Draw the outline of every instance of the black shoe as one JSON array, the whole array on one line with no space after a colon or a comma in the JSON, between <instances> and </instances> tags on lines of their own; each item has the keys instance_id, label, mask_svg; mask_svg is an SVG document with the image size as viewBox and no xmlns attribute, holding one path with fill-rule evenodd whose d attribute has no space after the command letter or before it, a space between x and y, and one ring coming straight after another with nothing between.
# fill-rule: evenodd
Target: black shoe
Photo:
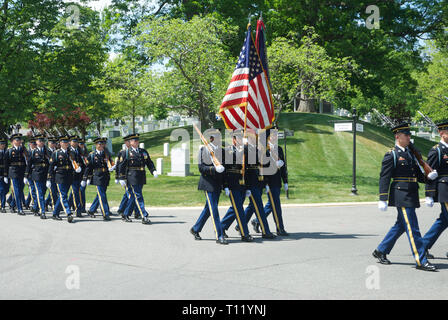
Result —
<instances>
[{"instance_id":1,"label":"black shoe","mask_svg":"<svg viewBox=\"0 0 448 320\"><path fill-rule=\"evenodd\" d=\"M53 215L52 218L54 220L60 221L63 219L58 215Z\"/></svg>"},{"instance_id":2,"label":"black shoe","mask_svg":"<svg viewBox=\"0 0 448 320\"><path fill-rule=\"evenodd\" d=\"M194 236L195 240L202 240L202 239L199 234L199 233L194 231L192 227L190 230L190 233Z\"/></svg>"},{"instance_id":3,"label":"black shoe","mask_svg":"<svg viewBox=\"0 0 448 320\"><path fill-rule=\"evenodd\" d=\"M117 214L122 215L124 212L121 210L117 210Z\"/></svg>"},{"instance_id":4,"label":"black shoe","mask_svg":"<svg viewBox=\"0 0 448 320\"><path fill-rule=\"evenodd\" d=\"M73 219L73 215L71 214L67 216L67 221L70 223L72 223L74 218Z\"/></svg>"},{"instance_id":5,"label":"black shoe","mask_svg":"<svg viewBox=\"0 0 448 320\"><path fill-rule=\"evenodd\" d=\"M430 255L429 250L427 250L425 251L426 255L426 258L429 259L435 259L435 258L431 253Z\"/></svg>"},{"instance_id":6,"label":"black shoe","mask_svg":"<svg viewBox=\"0 0 448 320\"><path fill-rule=\"evenodd\" d=\"M267 239L273 239L277 237L272 233L267 233L269 234L264 234L263 233L262 238Z\"/></svg>"},{"instance_id":7,"label":"black shoe","mask_svg":"<svg viewBox=\"0 0 448 320\"><path fill-rule=\"evenodd\" d=\"M24 211L18 211L18 215L20 215L24 216L25 215Z\"/></svg>"},{"instance_id":8,"label":"black shoe","mask_svg":"<svg viewBox=\"0 0 448 320\"><path fill-rule=\"evenodd\" d=\"M40 219L44 219L42 220L46 219L46 215L47 214L43 213L40 215Z\"/></svg>"},{"instance_id":9,"label":"black shoe","mask_svg":"<svg viewBox=\"0 0 448 320\"><path fill-rule=\"evenodd\" d=\"M255 233L261 233L260 228L260 224L257 220L253 219L251 222L252 225Z\"/></svg>"},{"instance_id":10,"label":"black shoe","mask_svg":"<svg viewBox=\"0 0 448 320\"><path fill-rule=\"evenodd\" d=\"M10 213L16 213L16 211L15 207L10 207Z\"/></svg>"},{"instance_id":11,"label":"black shoe","mask_svg":"<svg viewBox=\"0 0 448 320\"><path fill-rule=\"evenodd\" d=\"M387 259L387 258L385 254L377 250L375 250L372 254L374 257L378 259L381 264L383 264L388 265L392 263Z\"/></svg>"},{"instance_id":12,"label":"black shoe","mask_svg":"<svg viewBox=\"0 0 448 320\"><path fill-rule=\"evenodd\" d=\"M220 238L217 240L216 239L216 243L224 245L228 245L228 244L227 240L222 237Z\"/></svg>"},{"instance_id":13,"label":"black shoe","mask_svg":"<svg viewBox=\"0 0 448 320\"><path fill-rule=\"evenodd\" d=\"M87 214L86 210L84 209L82 209L81 212L81 214Z\"/></svg>"},{"instance_id":14,"label":"black shoe","mask_svg":"<svg viewBox=\"0 0 448 320\"><path fill-rule=\"evenodd\" d=\"M252 237L253 236L248 235L246 236L242 236L241 239L243 242L252 242L254 241Z\"/></svg>"},{"instance_id":15,"label":"black shoe","mask_svg":"<svg viewBox=\"0 0 448 320\"><path fill-rule=\"evenodd\" d=\"M132 222L132 221L128 216L122 215L122 220L125 222Z\"/></svg>"},{"instance_id":16,"label":"black shoe","mask_svg":"<svg viewBox=\"0 0 448 320\"><path fill-rule=\"evenodd\" d=\"M142 216L139 214L134 214L134 218L137 219L142 219Z\"/></svg>"},{"instance_id":17,"label":"black shoe","mask_svg":"<svg viewBox=\"0 0 448 320\"><path fill-rule=\"evenodd\" d=\"M77 213L76 216L76 217L81 218L83 217L81 213Z\"/></svg>"},{"instance_id":18,"label":"black shoe","mask_svg":"<svg viewBox=\"0 0 448 320\"><path fill-rule=\"evenodd\" d=\"M6 213L6 209L4 208L2 208L1 211L1 213Z\"/></svg>"},{"instance_id":19,"label":"black shoe","mask_svg":"<svg viewBox=\"0 0 448 320\"><path fill-rule=\"evenodd\" d=\"M437 268L433 265L430 263L428 262L423 265L415 267L419 270L428 271L437 271Z\"/></svg>"},{"instance_id":20,"label":"black shoe","mask_svg":"<svg viewBox=\"0 0 448 320\"><path fill-rule=\"evenodd\" d=\"M238 224L237 226L236 224L235 229L236 231L240 233L241 236L241 232Z\"/></svg>"},{"instance_id":21,"label":"black shoe","mask_svg":"<svg viewBox=\"0 0 448 320\"><path fill-rule=\"evenodd\" d=\"M30 210L30 206L25 206L24 209L26 210Z\"/></svg>"},{"instance_id":22,"label":"black shoe","mask_svg":"<svg viewBox=\"0 0 448 320\"><path fill-rule=\"evenodd\" d=\"M226 234L226 233L224 229L223 232L223 237L226 239L230 237Z\"/></svg>"},{"instance_id":23,"label":"black shoe","mask_svg":"<svg viewBox=\"0 0 448 320\"><path fill-rule=\"evenodd\" d=\"M34 216L40 216L40 213L38 212L34 212Z\"/></svg>"},{"instance_id":24,"label":"black shoe","mask_svg":"<svg viewBox=\"0 0 448 320\"><path fill-rule=\"evenodd\" d=\"M95 218L95 213L90 211L87 211L87 213L91 218Z\"/></svg>"},{"instance_id":25,"label":"black shoe","mask_svg":"<svg viewBox=\"0 0 448 320\"><path fill-rule=\"evenodd\" d=\"M279 230L277 230L277 236L289 236L289 233L288 233L283 229Z\"/></svg>"},{"instance_id":26,"label":"black shoe","mask_svg":"<svg viewBox=\"0 0 448 320\"><path fill-rule=\"evenodd\" d=\"M104 216L103 219L105 221L111 221L111 218L107 215L108 216Z\"/></svg>"},{"instance_id":27,"label":"black shoe","mask_svg":"<svg viewBox=\"0 0 448 320\"><path fill-rule=\"evenodd\" d=\"M147 216L145 217L143 217L142 220L142 224L148 225L152 223L151 222Z\"/></svg>"}]
</instances>

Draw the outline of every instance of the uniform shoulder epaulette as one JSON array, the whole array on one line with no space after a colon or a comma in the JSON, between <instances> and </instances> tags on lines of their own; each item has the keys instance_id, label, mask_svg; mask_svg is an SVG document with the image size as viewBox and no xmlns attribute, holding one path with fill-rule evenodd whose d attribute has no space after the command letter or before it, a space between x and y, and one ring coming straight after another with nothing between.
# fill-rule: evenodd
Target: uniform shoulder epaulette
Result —
<instances>
[{"instance_id":1,"label":"uniform shoulder epaulette","mask_svg":"<svg viewBox=\"0 0 448 320\"><path fill-rule=\"evenodd\" d=\"M439 145L440 144L435 144L437 145L433 146L433 149L436 149Z\"/></svg>"},{"instance_id":2,"label":"uniform shoulder epaulette","mask_svg":"<svg viewBox=\"0 0 448 320\"><path fill-rule=\"evenodd\" d=\"M394 150L394 148L392 148L388 150L387 154L389 154L393 152Z\"/></svg>"}]
</instances>

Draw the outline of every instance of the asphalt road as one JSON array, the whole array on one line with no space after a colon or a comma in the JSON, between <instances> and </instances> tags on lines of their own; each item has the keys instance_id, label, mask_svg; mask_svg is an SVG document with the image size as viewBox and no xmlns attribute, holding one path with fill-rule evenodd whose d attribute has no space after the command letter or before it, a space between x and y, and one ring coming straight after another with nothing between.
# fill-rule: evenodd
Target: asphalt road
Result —
<instances>
[{"instance_id":1,"label":"asphalt road","mask_svg":"<svg viewBox=\"0 0 448 320\"><path fill-rule=\"evenodd\" d=\"M199 214L199 209L149 209L153 225L143 225L139 222L124 223L115 215L112 222L104 222L99 218L77 218L72 225L65 221L41 220L31 215L0 214L0 299L309 299L448 299L448 260L445 255L448 248L448 232L442 235L432 252L438 259L431 261L439 267L439 272L432 273L416 270L409 243L405 235L400 238L389 258L394 263L388 267L378 264L371 254L395 221L396 211L392 207L386 212L379 212L375 205L333 207L289 207L284 209L284 219L290 237L264 241L258 234L254 243L242 243L232 225L230 232L230 245L224 246L215 243L213 228L209 221L201 234L203 241L195 241L189 231ZM426 232L438 216L439 208L422 207L418 212L421 231ZM276 228L270 216L270 228Z\"/></svg>"}]
</instances>

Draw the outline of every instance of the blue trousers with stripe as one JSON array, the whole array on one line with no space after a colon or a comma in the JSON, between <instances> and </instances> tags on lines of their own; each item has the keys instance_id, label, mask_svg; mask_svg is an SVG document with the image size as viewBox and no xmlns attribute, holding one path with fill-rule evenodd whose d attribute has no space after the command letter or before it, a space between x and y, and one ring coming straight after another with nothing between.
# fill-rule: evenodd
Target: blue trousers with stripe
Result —
<instances>
[{"instance_id":1,"label":"blue trousers with stripe","mask_svg":"<svg viewBox=\"0 0 448 320\"><path fill-rule=\"evenodd\" d=\"M9 190L9 183L5 183L2 176L1 178L0 176L0 202L1 208L5 208L6 204L6 196Z\"/></svg>"},{"instance_id":2,"label":"blue trousers with stripe","mask_svg":"<svg viewBox=\"0 0 448 320\"><path fill-rule=\"evenodd\" d=\"M248 236L249 234L248 228L243 206L245 195L245 190L230 190L230 196L231 206L228 210L226 214L221 221L221 223L223 230L227 230L233 222L236 219L241 232L242 236Z\"/></svg>"},{"instance_id":3,"label":"blue trousers with stripe","mask_svg":"<svg viewBox=\"0 0 448 320\"><path fill-rule=\"evenodd\" d=\"M75 212L78 214L81 213L82 209L82 201L81 188L80 181L74 180L72 184L72 192L70 193L69 200L68 199L69 203L70 206L75 208Z\"/></svg>"},{"instance_id":4,"label":"blue trousers with stripe","mask_svg":"<svg viewBox=\"0 0 448 320\"><path fill-rule=\"evenodd\" d=\"M36 208L40 214L46 213L45 212L45 200L46 186L46 182L33 181L34 186L36 194L35 202L37 203L37 207Z\"/></svg>"},{"instance_id":5,"label":"blue trousers with stripe","mask_svg":"<svg viewBox=\"0 0 448 320\"><path fill-rule=\"evenodd\" d=\"M56 184L59 196L57 200L54 208L53 215L58 215L62 208L67 215L71 215L72 214L68 201L68 193L71 185L67 184Z\"/></svg>"},{"instance_id":6,"label":"blue trousers with stripe","mask_svg":"<svg viewBox=\"0 0 448 320\"><path fill-rule=\"evenodd\" d=\"M216 239L222 238L223 232L219 215L218 206L221 190L213 192L205 191L206 201L204 208L201 213L197 221L193 227L194 232L201 232L205 224L209 217L211 217L215 233Z\"/></svg>"},{"instance_id":7,"label":"blue trousers with stripe","mask_svg":"<svg viewBox=\"0 0 448 320\"><path fill-rule=\"evenodd\" d=\"M81 200L81 211L86 211L86 186L84 187L80 186Z\"/></svg>"},{"instance_id":8,"label":"blue trousers with stripe","mask_svg":"<svg viewBox=\"0 0 448 320\"><path fill-rule=\"evenodd\" d=\"M28 188L29 186L29 192L27 197L25 201L25 206L30 206L31 204L34 210L36 210L37 209L36 194L35 186L34 185L33 180L29 179L29 183Z\"/></svg>"},{"instance_id":9,"label":"blue trousers with stripe","mask_svg":"<svg viewBox=\"0 0 448 320\"><path fill-rule=\"evenodd\" d=\"M52 187L48 189L49 192L45 202L46 206L50 206L49 205L54 208L56 204L57 200L59 196L57 188L56 183L52 182L51 186Z\"/></svg>"},{"instance_id":10,"label":"blue trousers with stripe","mask_svg":"<svg viewBox=\"0 0 448 320\"><path fill-rule=\"evenodd\" d=\"M387 234L383 241L380 244L376 249L385 254L389 254L399 237L406 231L411 248L412 253L416 262L417 266L424 265L427 261L425 250L425 244L420 232L417 218L415 208L405 208L397 207L398 214L396 222Z\"/></svg>"},{"instance_id":11,"label":"blue trousers with stripe","mask_svg":"<svg viewBox=\"0 0 448 320\"><path fill-rule=\"evenodd\" d=\"M130 193L130 197L123 215L128 216L135 210L140 213L141 216L147 217L149 215L148 214L145 209L144 200L142 192L143 185L130 185L128 191Z\"/></svg>"},{"instance_id":12,"label":"blue trousers with stripe","mask_svg":"<svg viewBox=\"0 0 448 320\"><path fill-rule=\"evenodd\" d=\"M284 230L284 227L282 215L282 211L280 197L281 188L279 187L271 187L268 193L267 194L268 198L268 202L266 204L264 208L264 211L266 215L267 218L272 211L274 219L276 225L277 231Z\"/></svg>"},{"instance_id":13,"label":"blue trousers with stripe","mask_svg":"<svg viewBox=\"0 0 448 320\"><path fill-rule=\"evenodd\" d=\"M246 224L248 224L253 214L255 213L257 218L260 223L262 234L271 234L269 227L263 207L262 196L262 192L261 188L257 187L248 188L251 192L249 205L245 208Z\"/></svg>"},{"instance_id":14,"label":"blue trousers with stripe","mask_svg":"<svg viewBox=\"0 0 448 320\"><path fill-rule=\"evenodd\" d=\"M429 250L430 249L431 249L434 244L440 236L444 230L448 227L448 203L444 202L446 203L441 203L441 212L439 217L434 223L430 229L425 235L423 238L425 243L425 248Z\"/></svg>"},{"instance_id":15,"label":"blue trousers with stripe","mask_svg":"<svg viewBox=\"0 0 448 320\"><path fill-rule=\"evenodd\" d=\"M110 209L108 204L107 195L107 186L95 186L97 190L97 195L92 203L92 204L89 210L91 212L95 212L98 208L99 207L101 212L103 216L109 216L110 214Z\"/></svg>"},{"instance_id":16,"label":"blue trousers with stripe","mask_svg":"<svg viewBox=\"0 0 448 320\"><path fill-rule=\"evenodd\" d=\"M16 208L20 211L24 211L23 210L22 204L25 203L24 195L23 188L24 190L24 185L23 178L18 178L20 179L10 179L12 184L14 197L12 203L12 207L18 207Z\"/></svg>"}]
</instances>

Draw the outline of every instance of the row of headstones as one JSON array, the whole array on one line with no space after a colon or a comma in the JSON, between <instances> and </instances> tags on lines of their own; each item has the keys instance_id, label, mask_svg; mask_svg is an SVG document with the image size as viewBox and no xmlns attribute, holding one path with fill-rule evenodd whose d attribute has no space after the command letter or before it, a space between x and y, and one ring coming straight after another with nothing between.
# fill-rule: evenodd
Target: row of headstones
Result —
<instances>
[{"instance_id":1,"label":"row of headstones","mask_svg":"<svg viewBox=\"0 0 448 320\"><path fill-rule=\"evenodd\" d=\"M181 148L175 148L171 150L171 172L166 173L169 176L185 177L190 175L190 154L189 147L187 143L182 143ZM156 171L158 175L162 175L163 173L164 166L163 162L164 158L156 158ZM167 158L170 154L169 143L164 143L163 148L163 156ZM145 148L144 143L140 143L140 148ZM125 145L123 144L122 148L125 149Z\"/></svg>"}]
</instances>

